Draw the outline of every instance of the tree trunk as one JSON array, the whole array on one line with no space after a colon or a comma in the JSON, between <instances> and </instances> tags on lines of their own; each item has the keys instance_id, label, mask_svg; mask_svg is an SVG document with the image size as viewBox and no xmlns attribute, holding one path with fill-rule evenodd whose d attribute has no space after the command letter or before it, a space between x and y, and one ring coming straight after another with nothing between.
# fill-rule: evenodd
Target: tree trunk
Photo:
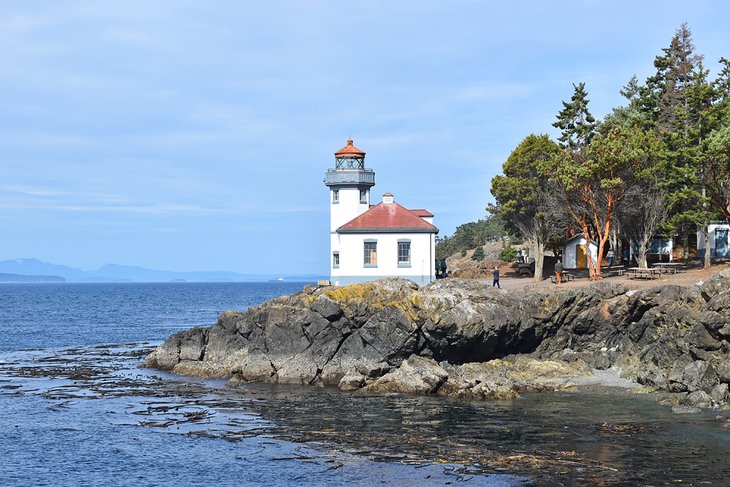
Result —
<instances>
[{"instance_id":1,"label":"tree trunk","mask_svg":"<svg viewBox=\"0 0 730 487\"><path fill-rule=\"evenodd\" d=\"M611 231L610 244L610 249L614 251L614 262L621 258L621 251L619 243L619 232L618 223L614 223Z\"/></svg>"},{"instance_id":2,"label":"tree trunk","mask_svg":"<svg viewBox=\"0 0 730 487\"><path fill-rule=\"evenodd\" d=\"M586 241L585 248L586 246L586 255L589 274L590 280L596 280L596 272L595 265L593 261L591 253L590 248L591 239L587 224L584 222L582 222L582 229L584 238Z\"/></svg>"},{"instance_id":3,"label":"tree trunk","mask_svg":"<svg viewBox=\"0 0 730 487\"><path fill-rule=\"evenodd\" d=\"M683 247L683 260L686 265L689 261L689 232L686 226L684 226L682 231Z\"/></svg>"},{"instance_id":4,"label":"tree trunk","mask_svg":"<svg viewBox=\"0 0 730 487\"><path fill-rule=\"evenodd\" d=\"M603 254L605 247L607 240L608 242L609 235L607 232L599 241L598 253L597 258L597 274L596 279L602 279L602 275L601 268L603 261Z\"/></svg>"},{"instance_id":5,"label":"tree trunk","mask_svg":"<svg viewBox=\"0 0 730 487\"><path fill-rule=\"evenodd\" d=\"M533 257L535 261L535 269L533 281L537 282L542 281L543 277L544 250L544 245L542 241L536 240L533 244Z\"/></svg>"},{"instance_id":6,"label":"tree trunk","mask_svg":"<svg viewBox=\"0 0 730 487\"><path fill-rule=\"evenodd\" d=\"M705 270L711 267L711 247L709 239L709 229L707 225L704 225L700 228L703 235L705 243L705 252L703 266Z\"/></svg>"},{"instance_id":7,"label":"tree trunk","mask_svg":"<svg viewBox=\"0 0 730 487\"><path fill-rule=\"evenodd\" d=\"M646 259L647 249L647 241L642 239L638 244L638 255L636 256L639 268L648 268L647 257Z\"/></svg>"}]
</instances>

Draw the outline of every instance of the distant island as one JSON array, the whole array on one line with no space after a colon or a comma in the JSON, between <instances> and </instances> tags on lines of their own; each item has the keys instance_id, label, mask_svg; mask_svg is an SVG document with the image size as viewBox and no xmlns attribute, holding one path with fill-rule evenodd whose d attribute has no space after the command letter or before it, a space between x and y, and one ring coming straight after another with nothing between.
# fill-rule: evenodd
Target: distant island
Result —
<instances>
[{"instance_id":1,"label":"distant island","mask_svg":"<svg viewBox=\"0 0 730 487\"><path fill-rule=\"evenodd\" d=\"M43 283L62 282L66 282L66 279L60 276L48 275L27 275L3 273L0 273L0 283Z\"/></svg>"},{"instance_id":2,"label":"distant island","mask_svg":"<svg viewBox=\"0 0 730 487\"><path fill-rule=\"evenodd\" d=\"M267 282L271 281L302 282L314 282L328 277L314 274L288 275L245 274L228 271L199 271L183 272L148 269L143 267L108 264L94 271L87 271L67 266L49 263L32 258L19 258L0 261L0 282Z\"/></svg>"}]
</instances>

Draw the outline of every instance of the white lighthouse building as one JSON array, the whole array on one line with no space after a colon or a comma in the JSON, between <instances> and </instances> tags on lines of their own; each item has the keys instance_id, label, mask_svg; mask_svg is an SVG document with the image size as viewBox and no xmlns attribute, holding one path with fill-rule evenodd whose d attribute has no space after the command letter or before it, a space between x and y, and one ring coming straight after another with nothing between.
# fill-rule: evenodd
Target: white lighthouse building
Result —
<instances>
[{"instance_id":1,"label":"white lighthouse building","mask_svg":"<svg viewBox=\"0 0 730 487\"><path fill-rule=\"evenodd\" d=\"M345 147L335 153L335 167L327 170L324 182L330 189L330 282L334 285L345 285L374 280L385 277L397 277L410 279L421 285L435 280L435 236L439 231L433 224L433 214L423 209L409 210L397 203L391 193L385 193L380 202L372 205L371 190L375 183L375 172L365 167L365 152L355 147L351 138Z\"/></svg>"}]
</instances>

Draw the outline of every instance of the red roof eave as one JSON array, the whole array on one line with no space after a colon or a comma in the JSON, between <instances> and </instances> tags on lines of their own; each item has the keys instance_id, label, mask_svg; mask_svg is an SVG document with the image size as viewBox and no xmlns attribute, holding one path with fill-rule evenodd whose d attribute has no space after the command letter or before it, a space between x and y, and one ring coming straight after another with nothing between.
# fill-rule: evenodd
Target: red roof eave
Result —
<instances>
[{"instance_id":1,"label":"red roof eave","mask_svg":"<svg viewBox=\"0 0 730 487\"><path fill-rule=\"evenodd\" d=\"M337 233L438 233L438 228L424 220L419 215L397 203L385 204L381 203L372 207L362 214L337 229Z\"/></svg>"}]
</instances>

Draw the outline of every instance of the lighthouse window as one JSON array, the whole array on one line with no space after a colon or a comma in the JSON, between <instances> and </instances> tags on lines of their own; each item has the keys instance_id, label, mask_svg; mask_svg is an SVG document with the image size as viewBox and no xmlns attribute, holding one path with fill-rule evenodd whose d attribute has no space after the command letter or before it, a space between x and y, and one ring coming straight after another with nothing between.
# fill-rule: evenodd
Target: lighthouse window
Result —
<instances>
[{"instance_id":1,"label":"lighthouse window","mask_svg":"<svg viewBox=\"0 0 730 487\"><path fill-rule=\"evenodd\" d=\"M398 240L398 267L410 267L411 263L411 242L408 240Z\"/></svg>"},{"instance_id":2,"label":"lighthouse window","mask_svg":"<svg viewBox=\"0 0 730 487\"><path fill-rule=\"evenodd\" d=\"M371 240L364 242L364 267L377 267L377 241Z\"/></svg>"},{"instance_id":3,"label":"lighthouse window","mask_svg":"<svg viewBox=\"0 0 730 487\"><path fill-rule=\"evenodd\" d=\"M333 255L332 267L335 268L339 268L340 262L340 256L339 252L333 252L332 257Z\"/></svg>"},{"instance_id":4,"label":"lighthouse window","mask_svg":"<svg viewBox=\"0 0 730 487\"><path fill-rule=\"evenodd\" d=\"M367 198L367 191L361 189L359 193L360 193L360 203L362 204L366 204L368 203Z\"/></svg>"},{"instance_id":5,"label":"lighthouse window","mask_svg":"<svg viewBox=\"0 0 730 487\"><path fill-rule=\"evenodd\" d=\"M332 192L332 203L335 204L339 203L339 190L335 189Z\"/></svg>"}]
</instances>

